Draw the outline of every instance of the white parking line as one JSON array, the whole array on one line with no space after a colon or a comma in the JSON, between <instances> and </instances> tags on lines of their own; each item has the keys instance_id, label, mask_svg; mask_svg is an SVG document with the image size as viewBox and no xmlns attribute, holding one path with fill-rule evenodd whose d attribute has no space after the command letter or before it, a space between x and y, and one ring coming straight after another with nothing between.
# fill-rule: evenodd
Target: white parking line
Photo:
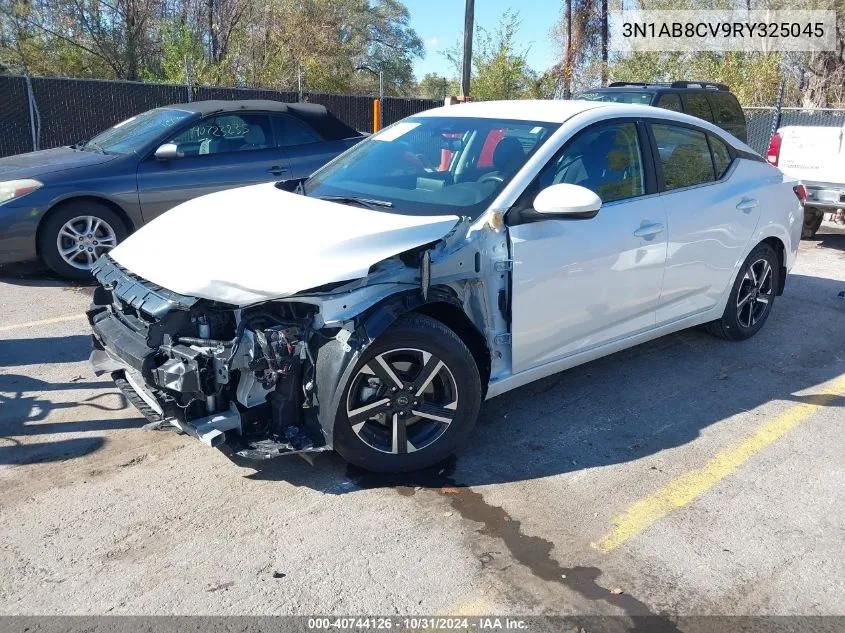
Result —
<instances>
[{"instance_id":1,"label":"white parking line","mask_svg":"<svg viewBox=\"0 0 845 633\"><path fill-rule=\"evenodd\" d=\"M32 322L9 325L4 325L0 326L0 332L3 332L33 327L44 326L84 319L86 318L86 314L75 314Z\"/></svg>"}]
</instances>

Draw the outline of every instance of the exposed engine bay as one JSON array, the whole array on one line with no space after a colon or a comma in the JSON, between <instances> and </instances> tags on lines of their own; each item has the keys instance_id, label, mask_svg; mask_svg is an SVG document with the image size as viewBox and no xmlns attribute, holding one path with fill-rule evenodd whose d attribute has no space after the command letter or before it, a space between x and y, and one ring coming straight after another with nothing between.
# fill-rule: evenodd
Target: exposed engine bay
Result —
<instances>
[{"instance_id":1,"label":"exposed engine bay","mask_svg":"<svg viewBox=\"0 0 845 633\"><path fill-rule=\"evenodd\" d=\"M205 300L181 297L160 288L145 288L126 271L104 258L96 273L104 285L97 289L89 315L94 333L94 353L92 359L96 371L110 372L129 398L147 405L141 409L153 423L168 423L194 435L210 446L218 446L228 439L237 453L249 457L269 457L279 454L318 449L325 445L315 419L302 413L314 406L314 359L308 344L315 307L303 304L277 302L243 310Z\"/></svg>"},{"instance_id":2,"label":"exposed engine bay","mask_svg":"<svg viewBox=\"0 0 845 633\"><path fill-rule=\"evenodd\" d=\"M93 331L92 367L100 375L109 373L129 400L145 415L151 428L173 426L210 446L225 448L242 457L258 459L331 449L336 412L347 377L361 352L402 314L415 310L450 309L454 324L479 342L475 351L487 377L509 363L509 345L496 334L505 330L508 280L494 261L508 256L504 235L489 232L494 244L484 254L463 240L443 240L407 251L374 265L365 278L330 284L289 297L245 307L182 295L138 277L107 256L96 262L93 272L99 282L88 315Z\"/></svg>"}]
</instances>

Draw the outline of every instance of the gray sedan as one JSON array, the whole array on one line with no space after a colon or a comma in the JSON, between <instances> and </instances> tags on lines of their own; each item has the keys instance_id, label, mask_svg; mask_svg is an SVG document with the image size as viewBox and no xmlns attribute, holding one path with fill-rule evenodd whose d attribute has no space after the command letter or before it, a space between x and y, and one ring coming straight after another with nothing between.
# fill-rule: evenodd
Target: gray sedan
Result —
<instances>
[{"instance_id":1,"label":"gray sedan","mask_svg":"<svg viewBox=\"0 0 845 633\"><path fill-rule=\"evenodd\" d=\"M0 265L40 259L59 275L76 279L88 279L93 262L140 226L181 202L212 192L255 183L304 178L364 137L331 115L322 105L255 101L209 101L155 108L116 125L84 143L0 159Z\"/></svg>"}]
</instances>

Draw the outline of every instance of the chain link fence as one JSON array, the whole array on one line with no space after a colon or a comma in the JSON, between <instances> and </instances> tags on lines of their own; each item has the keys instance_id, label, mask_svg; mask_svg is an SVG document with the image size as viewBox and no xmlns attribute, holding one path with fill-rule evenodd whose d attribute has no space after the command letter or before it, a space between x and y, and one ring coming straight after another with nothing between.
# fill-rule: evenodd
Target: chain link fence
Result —
<instances>
[{"instance_id":1,"label":"chain link fence","mask_svg":"<svg viewBox=\"0 0 845 633\"><path fill-rule=\"evenodd\" d=\"M211 100L266 99L287 102L307 101L324 105L338 118L359 131L370 132L373 128L373 96L313 92L279 91L264 89L195 86L102 80L7 76L0 76L0 156L4 156L72 144L89 138L101 131L136 114L160 106L190 101ZM809 109L771 106L744 108L748 129L748 144L757 152L764 154L774 129L788 125L798 125L839 127L845 124L845 109ZM440 100L383 97L381 106L382 126L442 104Z\"/></svg>"},{"instance_id":2,"label":"chain link fence","mask_svg":"<svg viewBox=\"0 0 845 633\"><path fill-rule=\"evenodd\" d=\"M773 132L782 127L791 126L806 126L839 127L845 125L845 109L831 109L786 107L778 108L774 106L768 107L743 107L747 122L748 136L747 144L759 153L763 154L767 149Z\"/></svg>"},{"instance_id":3,"label":"chain link fence","mask_svg":"<svg viewBox=\"0 0 845 633\"><path fill-rule=\"evenodd\" d=\"M747 144L757 152L761 154L766 151L777 119L777 108L773 107L744 107L743 110L746 118L747 126Z\"/></svg>"},{"instance_id":4,"label":"chain link fence","mask_svg":"<svg viewBox=\"0 0 845 633\"><path fill-rule=\"evenodd\" d=\"M90 138L105 129L136 114L161 106L196 101L217 99L226 100L264 99L286 102L305 101L324 105L336 116L350 126L362 132L370 132L373 128L373 96L311 92L279 91L260 89L194 86L123 81L36 77L0 76L0 157L72 144ZM383 99L382 119L385 126L405 117L443 104L437 100L387 97Z\"/></svg>"}]
</instances>

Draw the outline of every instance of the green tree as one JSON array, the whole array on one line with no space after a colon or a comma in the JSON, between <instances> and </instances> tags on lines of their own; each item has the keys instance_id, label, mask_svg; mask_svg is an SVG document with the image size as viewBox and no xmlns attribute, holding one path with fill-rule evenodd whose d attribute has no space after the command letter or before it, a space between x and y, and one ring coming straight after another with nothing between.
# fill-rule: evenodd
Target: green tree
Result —
<instances>
[{"instance_id":1,"label":"green tree","mask_svg":"<svg viewBox=\"0 0 845 633\"><path fill-rule=\"evenodd\" d=\"M528 98L534 95L538 77L536 72L530 68L527 62L528 49L518 45L518 31L521 23L518 12L507 10L502 15L495 31L491 32L480 26L477 27L473 45L471 96L477 100L510 99ZM461 65L461 45L457 44L443 53L459 74Z\"/></svg>"},{"instance_id":2,"label":"green tree","mask_svg":"<svg viewBox=\"0 0 845 633\"><path fill-rule=\"evenodd\" d=\"M410 15L401 0L0 0L0 64L13 71L37 74L132 79L141 78L184 82L186 66L191 66L194 82L295 89L301 74L305 90L376 91L383 72L387 94L409 94L416 89L412 71L414 59L423 54L422 42L410 25Z\"/></svg>"},{"instance_id":3,"label":"green tree","mask_svg":"<svg viewBox=\"0 0 845 633\"><path fill-rule=\"evenodd\" d=\"M782 58L780 53L708 52L685 53L678 52L634 53L611 60L610 73L614 81L646 81L702 80L723 83L729 86L742 104L747 106L770 105L774 104L782 74ZM794 81L789 88L794 92Z\"/></svg>"},{"instance_id":4,"label":"green tree","mask_svg":"<svg viewBox=\"0 0 845 633\"><path fill-rule=\"evenodd\" d=\"M456 79L443 76L436 73L428 73L419 81L418 88L418 95L430 99L443 99L448 96L453 95L457 95L460 90L460 86Z\"/></svg>"}]
</instances>

